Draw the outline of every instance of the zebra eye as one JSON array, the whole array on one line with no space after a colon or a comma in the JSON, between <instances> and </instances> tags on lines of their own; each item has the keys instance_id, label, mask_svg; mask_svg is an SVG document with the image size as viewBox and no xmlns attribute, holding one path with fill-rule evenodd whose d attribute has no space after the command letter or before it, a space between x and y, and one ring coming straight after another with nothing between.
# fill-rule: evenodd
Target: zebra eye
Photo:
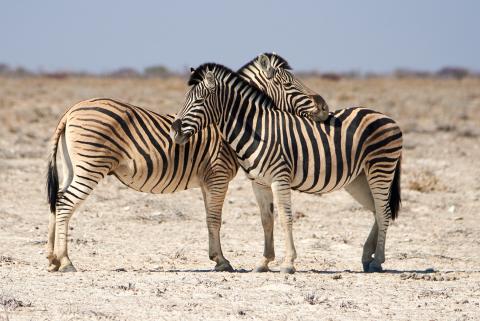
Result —
<instances>
[{"instance_id":1,"label":"zebra eye","mask_svg":"<svg viewBox=\"0 0 480 321\"><path fill-rule=\"evenodd\" d=\"M282 83L286 86L291 86L292 84L292 82L288 79L282 79Z\"/></svg>"}]
</instances>

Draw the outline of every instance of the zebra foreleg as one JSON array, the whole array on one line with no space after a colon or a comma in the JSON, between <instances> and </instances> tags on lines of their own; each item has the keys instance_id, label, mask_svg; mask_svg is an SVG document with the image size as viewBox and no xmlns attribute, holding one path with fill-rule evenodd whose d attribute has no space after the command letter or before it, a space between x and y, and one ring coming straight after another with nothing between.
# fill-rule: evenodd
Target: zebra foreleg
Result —
<instances>
[{"instance_id":1,"label":"zebra foreleg","mask_svg":"<svg viewBox=\"0 0 480 321\"><path fill-rule=\"evenodd\" d=\"M226 271L230 272L234 270L228 260L223 255L220 239L220 232L222 216L222 209L228 185L224 184L218 184L211 186L203 186L202 189L206 212L206 217L209 239L209 257L211 260L216 262L215 271Z\"/></svg>"},{"instance_id":2,"label":"zebra foreleg","mask_svg":"<svg viewBox=\"0 0 480 321\"><path fill-rule=\"evenodd\" d=\"M281 273L287 273L291 274L295 273L294 261L296 258L296 252L293 239L292 227L293 221L291 203L291 188L288 181L274 181L271 185L275 202L276 203L281 223L284 231L285 239L285 257L280 269Z\"/></svg>"},{"instance_id":3,"label":"zebra foreleg","mask_svg":"<svg viewBox=\"0 0 480 321\"><path fill-rule=\"evenodd\" d=\"M265 272L269 271L268 264L275 259L274 243L273 232L274 225L273 208L274 210L272 189L267 186L260 185L254 181L252 181L252 187L260 210L262 223L264 232L264 248L263 257L256 267L254 272Z\"/></svg>"}]
</instances>

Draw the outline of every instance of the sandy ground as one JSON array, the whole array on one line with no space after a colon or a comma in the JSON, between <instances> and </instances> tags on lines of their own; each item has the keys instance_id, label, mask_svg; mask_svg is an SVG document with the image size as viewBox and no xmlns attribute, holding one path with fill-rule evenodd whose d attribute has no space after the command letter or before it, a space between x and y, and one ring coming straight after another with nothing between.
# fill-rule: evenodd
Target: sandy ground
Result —
<instances>
[{"instance_id":1,"label":"sandy ground","mask_svg":"<svg viewBox=\"0 0 480 321\"><path fill-rule=\"evenodd\" d=\"M263 234L259 215L249 183L241 171L231 184L224 209L222 236L224 253L236 269L237 273L215 273L207 252L207 235L201 192L197 189L170 195L147 195L128 190L112 177L107 178L72 218L69 248L71 258L79 272L71 274L48 273L45 253L48 213L44 190L46 161L50 137L60 114L75 102L92 97L113 97L161 112L175 112L182 103L186 88L182 79L159 80L57 79L0 79L0 320L153 320L480 320L480 80L469 79L461 80L381 79L329 81L318 79L306 79L307 84L322 94L334 109L356 105L368 106L382 111L396 119L403 129L405 146L402 177L403 207L398 220L389 228L386 253L385 274L361 274L360 255L374 217L342 191L318 197L294 193L295 224L294 233L298 255L296 275L285 275L275 272L260 274L250 272L263 250ZM275 235L278 261L283 256L283 234L276 223ZM278 272L278 262L271 267Z\"/></svg>"}]
</instances>

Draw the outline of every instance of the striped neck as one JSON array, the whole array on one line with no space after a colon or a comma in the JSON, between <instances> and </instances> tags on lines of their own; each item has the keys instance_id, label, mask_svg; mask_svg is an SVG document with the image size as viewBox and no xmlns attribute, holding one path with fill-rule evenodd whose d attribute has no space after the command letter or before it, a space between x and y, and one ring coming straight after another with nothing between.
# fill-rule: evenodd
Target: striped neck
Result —
<instances>
[{"instance_id":1,"label":"striped neck","mask_svg":"<svg viewBox=\"0 0 480 321\"><path fill-rule=\"evenodd\" d=\"M227 81L222 88L218 95L225 98L219 102L223 109L218 126L221 131L224 138L229 144L232 149L236 151L238 157L242 160L246 151L244 149L247 142L253 139L256 144L260 143L262 134L260 131L262 126L258 126L257 122L261 120L265 114L275 108L273 101L267 95L243 81Z\"/></svg>"}]
</instances>

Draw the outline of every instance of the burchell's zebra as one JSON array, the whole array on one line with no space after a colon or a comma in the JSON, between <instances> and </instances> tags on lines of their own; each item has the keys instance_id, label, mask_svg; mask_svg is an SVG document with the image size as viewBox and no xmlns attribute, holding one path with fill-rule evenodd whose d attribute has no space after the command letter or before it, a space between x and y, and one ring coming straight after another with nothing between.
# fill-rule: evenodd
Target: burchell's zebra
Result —
<instances>
[{"instance_id":1,"label":"burchell's zebra","mask_svg":"<svg viewBox=\"0 0 480 321\"><path fill-rule=\"evenodd\" d=\"M229 181L236 175L238 167L234 153L222 140L220 132L213 126L208 126L184 146L176 145L168 135L175 115L160 115L142 108L105 98L86 100L75 105L64 114L56 128L53 138L53 148L49 163L47 180L49 201L51 210L47 246L47 256L50 262L49 271L74 271L75 269L68 256L67 245L68 222L74 211L90 194L101 179L110 174L114 175L124 184L138 191L154 193L170 193L195 187L201 187L205 203L209 240L209 258L216 262L215 270L232 270L231 265L222 253L219 234L222 208ZM315 114L318 109L316 95L306 100L294 102L298 107L289 105L289 111L305 115ZM60 140L64 173L60 190L57 174L56 154ZM263 204L259 198L259 207L264 210L270 207L270 203Z\"/></svg>"},{"instance_id":2,"label":"burchell's zebra","mask_svg":"<svg viewBox=\"0 0 480 321\"><path fill-rule=\"evenodd\" d=\"M378 112L364 108L353 108L336 111L325 123L320 124L276 109L270 98L227 68L217 64L203 64L190 76L189 85L193 86L187 94L186 101L173 124L171 132L177 142L184 141L212 123L217 124L225 140L235 152L240 165L257 185L265 186L264 193L257 198L272 199L271 188L285 234L286 244L286 255L280 271L291 273L295 272L294 263L296 256L292 233L291 189L317 194L329 192L345 187L361 204L375 212L375 222L365 244L362 259L364 271L382 271L386 233L390 220L395 219L398 213L400 200L400 163L402 148L402 131L392 119ZM267 271L269 262L274 258L272 225L272 216L262 215L265 232L265 246L264 257L256 271Z\"/></svg>"},{"instance_id":3,"label":"burchell's zebra","mask_svg":"<svg viewBox=\"0 0 480 321\"><path fill-rule=\"evenodd\" d=\"M249 83L257 87L268 95L273 101L277 108L304 117L310 118L316 121L325 121L329 115L329 107L323 98L318 94L306 86L290 72L291 68L286 60L274 53L265 53L260 55L239 69L238 74ZM312 109L312 100L315 101L316 109Z\"/></svg>"}]
</instances>

